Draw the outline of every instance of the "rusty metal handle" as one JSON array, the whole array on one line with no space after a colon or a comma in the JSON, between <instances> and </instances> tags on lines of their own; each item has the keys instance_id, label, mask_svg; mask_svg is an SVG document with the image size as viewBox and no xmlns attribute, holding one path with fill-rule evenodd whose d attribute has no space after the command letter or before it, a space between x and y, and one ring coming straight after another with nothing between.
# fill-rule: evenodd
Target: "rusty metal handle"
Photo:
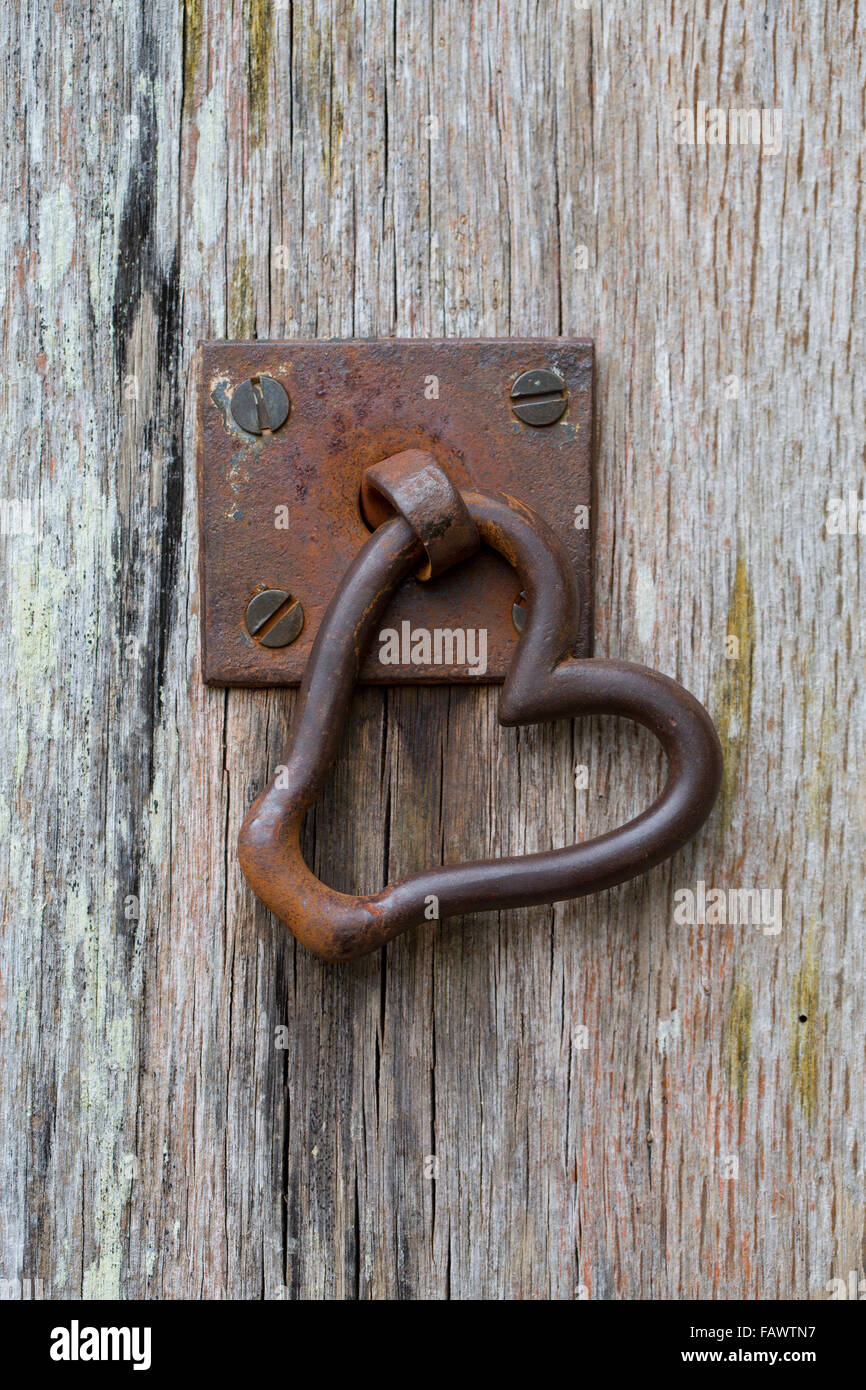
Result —
<instances>
[{"instance_id":1,"label":"rusty metal handle","mask_svg":"<svg viewBox=\"0 0 866 1390\"><path fill-rule=\"evenodd\" d=\"M368 471L367 480L398 509L415 516L412 482L425 473L423 520L416 529L400 514L380 525L353 560L318 632L301 687L280 787L273 780L248 811L239 838L239 862L253 890L309 950L329 961L343 961L366 954L425 919L425 907L436 898L439 917L561 901L613 886L645 872L681 848L704 823L716 799L722 776L721 746L707 711L688 691L666 676L643 666L619 661L571 658L579 607L575 576L560 542L542 519L515 498L478 491L457 493L431 457L412 450ZM328 888L305 866L299 841L303 817L319 795L336 752L362 657L398 584L420 562L435 573L474 547L463 513L471 517L480 540L501 553L517 571L527 595L527 618L499 700L499 722L511 727L578 715L613 714L643 724L657 737L667 755L668 780L656 801L635 819L588 842L542 853L433 868L366 896L353 897Z\"/></svg>"}]
</instances>

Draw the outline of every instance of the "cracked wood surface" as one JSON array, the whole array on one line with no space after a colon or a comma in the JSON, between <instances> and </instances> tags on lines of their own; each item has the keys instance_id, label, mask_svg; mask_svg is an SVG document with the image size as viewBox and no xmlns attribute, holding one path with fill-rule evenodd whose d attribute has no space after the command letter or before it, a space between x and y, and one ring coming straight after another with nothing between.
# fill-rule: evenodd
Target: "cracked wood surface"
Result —
<instances>
[{"instance_id":1,"label":"cracked wood surface","mask_svg":"<svg viewBox=\"0 0 866 1390\"><path fill-rule=\"evenodd\" d=\"M6 111L0 235L3 362L2 886L0 1279L51 1296L430 1298L826 1297L828 1280L863 1271L866 1188L863 867L866 798L858 754L865 712L860 539L825 526L827 500L862 490L863 315L861 202L864 59L853 6L572 4L313 3L155 0L144 7L26 0L0 14ZM293 693L207 690L200 684L192 365L197 340L212 337L557 335L592 335L599 351L596 653L644 661L674 675L710 705L728 756L723 800L700 840L643 880L577 903L435 925L352 967L328 968L304 953L251 897L234 859L239 821L285 750ZM661 773L651 739L610 721L502 731L495 690L438 689L360 692L336 769L306 834L312 864L334 886L365 892L429 862L561 845L621 821L647 801ZM781 149L677 144L676 111L697 104L782 111ZM782 889L782 928L676 923L676 890L710 887Z\"/></svg>"}]
</instances>

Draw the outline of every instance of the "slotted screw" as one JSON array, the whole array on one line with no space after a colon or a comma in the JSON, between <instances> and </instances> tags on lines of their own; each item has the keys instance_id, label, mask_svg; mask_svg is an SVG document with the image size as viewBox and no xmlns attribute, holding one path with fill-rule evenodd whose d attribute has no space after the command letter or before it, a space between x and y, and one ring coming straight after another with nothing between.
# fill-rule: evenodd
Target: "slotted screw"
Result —
<instances>
[{"instance_id":1,"label":"slotted screw","mask_svg":"<svg viewBox=\"0 0 866 1390\"><path fill-rule=\"evenodd\" d=\"M524 423L534 426L545 426L556 422L564 413L568 404L568 395L564 380L558 373L546 368L537 368L520 375L511 388L511 403L514 414Z\"/></svg>"},{"instance_id":2,"label":"slotted screw","mask_svg":"<svg viewBox=\"0 0 866 1390\"><path fill-rule=\"evenodd\" d=\"M304 612L301 604L286 591L269 589L258 593L247 606L245 618L248 632L262 647L277 648L291 644L299 635L304 625Z\"/></svg>"},{"instance_id":3,"label":"slotted screw","mask_svg":"<svg viewBox=\"0 0 866 1390\"><path fill-rule=\"evenodd\" d=\"M254 434L272 433L279 429L288 417L290 409L290 399L284 387L271 376L253 376L237 386L231 398L231 413L237 425L246 432Z\"/></svg>"}]
</instances>

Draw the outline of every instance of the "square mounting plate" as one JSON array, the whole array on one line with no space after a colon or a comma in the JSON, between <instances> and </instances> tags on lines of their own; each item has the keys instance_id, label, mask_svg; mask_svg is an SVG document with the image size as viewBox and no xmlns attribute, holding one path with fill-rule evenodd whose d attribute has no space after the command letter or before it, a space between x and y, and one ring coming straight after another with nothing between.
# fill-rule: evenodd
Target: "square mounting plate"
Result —
<instances>
[{"instance_id":1,"label":"square mounting plate","mask_svg":"<svg viewBox=\"0 0 866 1390\"><path fill-rule=\"evenodd\" d=\"M458 487L474 486L508 493L534 507L562 540L579 576L582 604L574 654L591 656L592 460L594 357L590 339L407 340L207 342L200 346L197 433L204 681L219 685L299 685L322 617L348 565L369 535L357 501L364 468L402 450L419 447L433 454ZM398 589L383 625L390 627L487 629L488 664L482 677L466 666L381 665L375 640L361 667L361 683L497 682L504 679L518 636L511 613L520 587L514 572L500 556L486 549L427 585L410 577ZM281 647L263 647L246 631L245 612L255 593L271 588L287 591L302 604L305 625L294 643ZM230 407L234 391L250 378L267 376L282 384L290 399L289 417L274 433L250 434L237 426ZM510 392L518 376L537 368L550 368L564 380L568 406L558 421L541 427L523 423L513 412Z\"/></svg>"}]
</instances>

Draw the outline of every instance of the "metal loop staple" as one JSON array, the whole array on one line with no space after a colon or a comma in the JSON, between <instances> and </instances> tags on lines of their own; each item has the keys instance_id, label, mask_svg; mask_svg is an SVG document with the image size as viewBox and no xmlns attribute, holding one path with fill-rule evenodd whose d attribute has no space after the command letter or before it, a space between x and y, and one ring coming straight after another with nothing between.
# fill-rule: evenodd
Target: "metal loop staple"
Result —
<instances>
[{"instance_id":1,"label":"metal loop staple","mask_svg":"<svg viewBox=\"0 0 866 1390\"><path fill-rule=\"evenodd\" d=\"M252 889L310 951L328 961L344 961L369 953L424 920L429 898L438 900L438 918L563 901L610 887L642 874L673 854L695 835L710 813L722 780L722 754L715 728L705 708L674 680L644 666L620 661L571 657L579 602L575 577L559 539L530 508L508 496L480 491L457 492L429 455L410 450L377 467L394 504L405 513L381 523L352 561L320 627L301 685L279 787L273 780L248 811L240 832L238 857ZM548 852L430 868L372 894L354 897L328 888L306 867L299 842L303 817L318 797L337 751L360 662L398 585L426 555L433 570L466 557L469 533L451 494L459 498L481 541L501 553L514 568L527 595L527 618L500 696L499 722L512 727L576 716L611 714L645 725L660 742L667 758L667 781L654 803L634 819L587 842ZM429 538L438 529L429 500L439 498L441 533L457 543L434 549ZM413 526L413 481L418 476L424 503L417 533Z\"/></svg>"},{"instance_id":2,"label":"metal loop staple","mask_svg":"<svg viewBox=\"0 0 866 1390\"><path fill-rule=\"evenodd\" d=\"M426 559L414 572L418 580L427 581L475 553L480 548L481 538L462 497L432 455L422 450L407 450L366 469L362 483L362 508L368 516L377 512L373 494L377 494L407 520L424 548Z\"/></svg>"}]
</instances>

